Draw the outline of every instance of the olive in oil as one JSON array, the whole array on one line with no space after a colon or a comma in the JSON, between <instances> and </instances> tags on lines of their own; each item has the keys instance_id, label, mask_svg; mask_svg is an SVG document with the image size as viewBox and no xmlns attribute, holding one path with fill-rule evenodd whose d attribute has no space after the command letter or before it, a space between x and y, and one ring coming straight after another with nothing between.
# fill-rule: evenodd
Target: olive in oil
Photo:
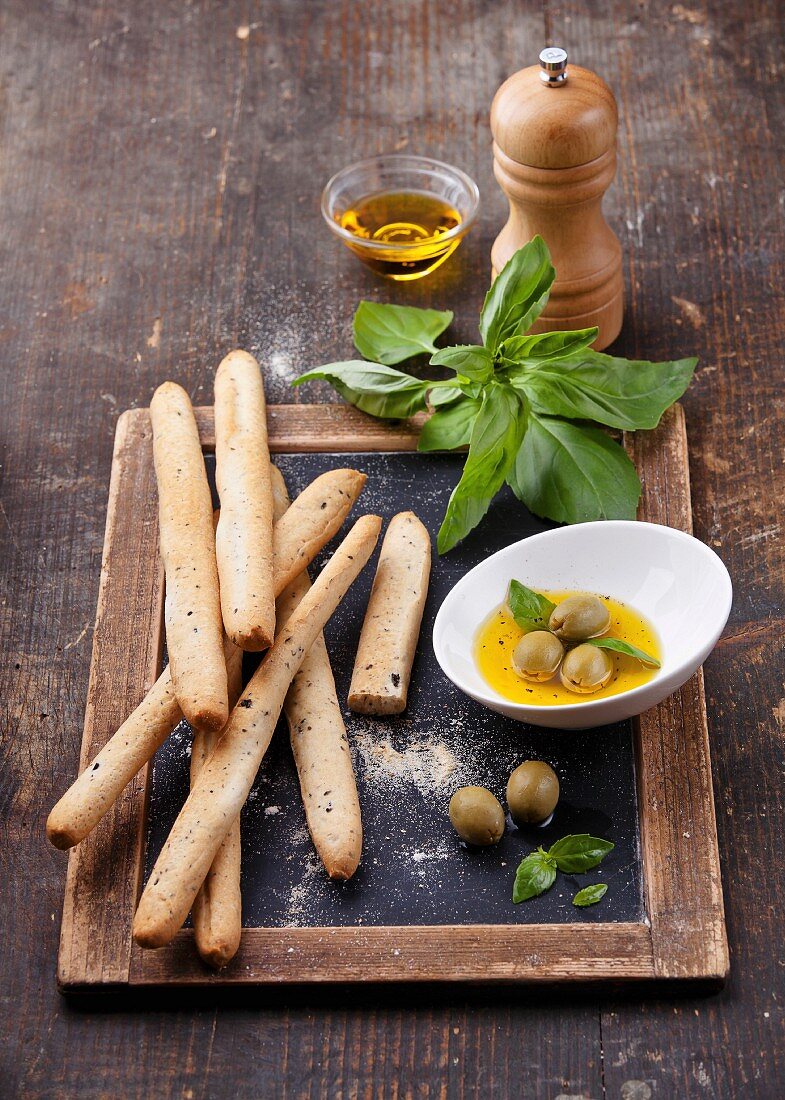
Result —
<instances>
[{"instance_id":1,"label":"olive in oil","mask_svg":"<svg viewBox=\"0 0 785 1100\"><path fill-rule=\"evenodd\" d=\"M432 193L415 191L397 191L374 194L362 199L336 217L338 225L353 236L352 249L375 273L400 281L419 278L433 270L447 259L460 242L461 235L453 232L463 222L460 213L442 198Z\"/></svg>"},{"instance_id":2,"label":"olive in oil","mask_svg":"<svg viewBox=\"0 0 785 1100\"><path fill-rule=\"evenodd\" d=\"M613 675L607 685L595 693L583 695L577 694L564 687L557 676L546 682L532 683L519 676L513 668L512 654L523 633L504 604L493 612L480 628L475 641L475 660L484 679L499 694L515 702L538 706L553 706L586 702L622 693L649 682L655 674L655 670L642 664L637 658L608 651L614 663ZM625 641L659 660L662 656L660 643L654 627L638 612L628 605L604 596L599 596L611 613L611 623L606 635ZM547 591L542 594L556 604L575 592Z\"/></svg>"}]
</instances>

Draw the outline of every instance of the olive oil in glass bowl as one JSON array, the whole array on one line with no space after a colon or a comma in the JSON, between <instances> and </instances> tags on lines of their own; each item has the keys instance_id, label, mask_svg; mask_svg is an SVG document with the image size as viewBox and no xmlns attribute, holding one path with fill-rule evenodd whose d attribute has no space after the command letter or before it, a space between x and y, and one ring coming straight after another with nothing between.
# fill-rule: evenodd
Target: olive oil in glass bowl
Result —
<instances>
[{"instance_id":1,"label":"olive oil in glass bowl","mask_svg":"<svg viewBox=\"0 0 785 1100\"><path fill-rule=\"evenodd\" d=\"M479 206L479 194L476 184L459 169L429 158L404 155L384 155L360 162L342 170L329 181L322 195L322 213L331 230L374 272L397 281L406 281L421 278L437 268L453 253L474 222Z\"/></svg>"}]
</instances>

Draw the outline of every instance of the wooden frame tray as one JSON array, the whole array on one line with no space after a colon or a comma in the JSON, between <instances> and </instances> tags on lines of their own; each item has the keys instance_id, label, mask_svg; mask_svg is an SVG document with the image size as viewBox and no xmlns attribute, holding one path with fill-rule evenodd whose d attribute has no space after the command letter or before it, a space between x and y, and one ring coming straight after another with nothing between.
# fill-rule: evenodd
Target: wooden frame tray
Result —
<instances>
[{"instance_id":1,"label":"wooden frame tray","mask_svg":"<svg viewBox=\"0 0 785 1100\"><path fill-rule=\"evenodd\" d=\"M209 972L193 949L191 930L182 930L168 948L144 952L131 941L131 925L142 882L151 765L143 769L93 833L69 854L57 976L64 992L129 987L189 985L213 986L318 982L515 982L636 981L652 979L723 981L728 964L703 683L700 672L678 692L634 722L645 912L644 922L449 926L246 928L237 958L226 972ZM95 755L158 676L161 667L163 636L163 574L158 551L158 523L149 413L144 409L124 412L117 425L80 769ZM269 408L270 446L274 453L408 451L416 449L417 422L389 427L343 405L290 405ZM656 432L639 432L626 441L644 483L639 518L692 530L686 434L681 408L669 410ZM214 449L212 408L196 409L203 449Z\"/></svg>"}]
</instances>

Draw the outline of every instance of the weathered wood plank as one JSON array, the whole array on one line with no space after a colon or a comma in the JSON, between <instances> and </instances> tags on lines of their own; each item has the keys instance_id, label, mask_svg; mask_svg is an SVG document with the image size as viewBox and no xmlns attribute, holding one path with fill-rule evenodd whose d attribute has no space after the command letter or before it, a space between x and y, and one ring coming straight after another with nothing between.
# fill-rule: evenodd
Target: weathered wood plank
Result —
<instances>
[{"instance_id":1,"label":"weathered wood plank","mask_svg":"<svg viewBox=\"0 0 785 1100\"><path fill-rule=\"evenodd\" d=\"M770 1097L785 1077L785 1049L778 1006L785 872L777 862L760 872L760 854L784 848L785 701L782 683L784 559L779 507L784 495L781 331L785 322L779 140L785 121L777 84L783 41L782 8L768 0L542 5L370 1L359 17L357 5L294 2L236 3L43 4L10 0L0 8L0 115L5 153L0 180L0 347L3 585L1 697L0 776L4 835L0 863L8 897L0 960L8 1006L3 1080L11 1096L232 1096L252 1082L267 1095L317 1098L350 1083L359 1096L472 1094L600 1095L617 1096L630 1081L646 1081L653 1095ZM42 838L45 813L76 770L87 680L116 411L148 402L155 385L171 371L201 403L209 402L213 367L236 341L262 356L273 371L270 400L291 401L289 379L303 367L351 355L350 315L360 296L456 309L455 338L471 342L504 205L491 174L486 112L494 89L547 38L562 40L579 60L603 73L618 93L621 111L620 176L605 205L624 246L630 302L619 350L655 358L698 352L702 368L687 399L696 533L722 552L735 582L736 600L729 631L705 669L733 968L726 992L711 1000L626 1000L603 1013L601 1066L596 1004L426 1000L351 1010L328 1005L215 1012L79 1014L64 1007L52 989L64 861ZM397 148L437 154L468 169L481 184L482 220L450 263L419 285L388 287L367 274L321 230L315 197L329 173L361 154ZM333 399L328 387L313 387L301 400Z\"/></svg>"},{"instance_id":2,"label":"weathered wood plank","mask_svg":"<svg viewBox=\"0 0 785 1100\"><path fill-rule=\"evenodd\" d=\"M152 459L152 436L149 417L130 413L119 418L107 515L107 527L101 573L80 767L82 771L150 688L161 668L162 638L163 572L158 551L157 497ZM69 853L57 980L66 989L75 982L121 984L129 982L131 938L130 925L137 902L141 866L148 768L143 769L91 834Z\"/></svg>"},{"instance_id":3,"label":"weathered wood plank","mask_svg":"<svg viewBox=\"0 0 785 1100\"><path fill-rule=\"evenodd\" d=\"M231 965L216 975L203 965L194 949L192 931L182 930L169 947L152 952L134 948L130 979L131 985L221 985L229 981L251 984L278 984L286 982L388 982L573 983L579 974L585 982L639 980L656 977L651 955L651 934L647 925L632 923L568 925L417 927L244 929L241 949Z\"/></svg>"},{"instance_id":4,"label":"weathered wood plank","mask_svg":"<svg viewBox=\"0 0 785 1100\"><path fill-rule=\"evenodd\" d=\"M702 669L677 693L638 718L638 776L641 811L641 844L647 872L645 879L648 912L651 920L656 975L663 978L688 978L703 974L724 980L729 965L713 795L710 754ZM657 431L634 433L626 443L641 476L643 490L639 518L693 532L687 436L681 405L667 411Z\"/></svg>"}]
</instances>

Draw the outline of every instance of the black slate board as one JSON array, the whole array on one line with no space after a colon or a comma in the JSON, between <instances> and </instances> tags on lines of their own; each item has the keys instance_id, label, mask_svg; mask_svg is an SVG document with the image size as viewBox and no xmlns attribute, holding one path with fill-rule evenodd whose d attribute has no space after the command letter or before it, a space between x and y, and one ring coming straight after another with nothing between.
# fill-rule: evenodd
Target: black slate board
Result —
<instances>
[{"instance_id":1,"label":"black slate board","mask_svg":"<svg viewBox=\"0 0 785 1100\"><path fill-rule=\"evenodd\" d=\"M582 732L536 729L502 717L465 698L442 674L429 642L436 611L455 581L480 560L511 542L551 526L529 515L506 489L494 503L486 521L459 547L441 560L434 552L434 567L406 715L384 720L358 718L345 709L345 721L353 749L363 816L364 844L361 866L349 884L332 883L323 871L308 836L285 724L281 721L242 816L244 925L249 926L307 926L642 921L644 917L631 723ZM350 465L370 475L354 515L372 511L387 519L400 510L414 509L435 537L450 494L460 474L462 457L448 454L368 453L347 455L308 454L275 456L293 496L324 470ZM562 795L552 822L544 828L508 829L498 847L472 852L459 844L446 816L449 797L456 788L469 782L487 786L503 801L507 775L517 764L528 758L548 760L560 776ZM533 847L579 831L612 839L616 846L601 868L582 876L560 876L549 894L517 906L510 903L515 866ZM153 768L146 873L148 874L187 792L190 730L184 722L157 754ZM345 702L359 633L375 567L375 556L325 630L339 696ZM603 903L581 911L570 904L576 890L598 880L609 884ZM209 477L214 479L214 458L206 456ZM246 657L246 676L257 662Z\"/></svg>"}]
</instances>

